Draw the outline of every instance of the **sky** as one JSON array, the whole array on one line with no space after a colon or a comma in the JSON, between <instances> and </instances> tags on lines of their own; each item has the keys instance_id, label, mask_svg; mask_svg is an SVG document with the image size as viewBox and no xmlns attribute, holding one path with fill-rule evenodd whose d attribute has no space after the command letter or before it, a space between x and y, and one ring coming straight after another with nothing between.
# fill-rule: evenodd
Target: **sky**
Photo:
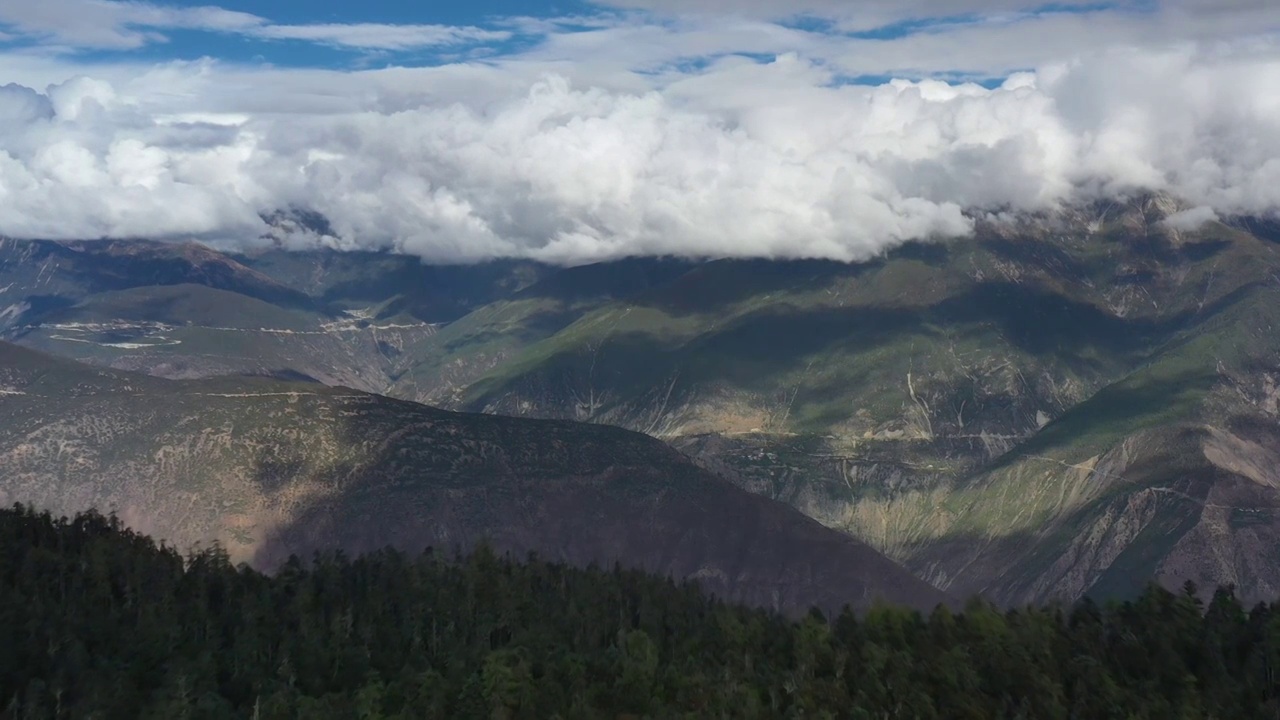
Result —
<instances>
[{"instance_id":1,"label":"sky","mask_svg":"<svg viewBox=\"0 0 1280 720\"><path fill-rule=\"evenodd\" d=\"M907 240L969 234L978 219L1148 191L1169 192L1185 205L1179 228L1233 215L1275 215L1280 209L1280 8L1271 0L1059 0L663 0L414 2L387 0L247 1L0 0L0 236L50 239L157 238L246 247L280 240L293 247L385 248L445 263L515 256L573 265L634 255L865 259ZM289 209L320 211L332 231L282 234L262 217Z\"/></svg>"}]
</instances>

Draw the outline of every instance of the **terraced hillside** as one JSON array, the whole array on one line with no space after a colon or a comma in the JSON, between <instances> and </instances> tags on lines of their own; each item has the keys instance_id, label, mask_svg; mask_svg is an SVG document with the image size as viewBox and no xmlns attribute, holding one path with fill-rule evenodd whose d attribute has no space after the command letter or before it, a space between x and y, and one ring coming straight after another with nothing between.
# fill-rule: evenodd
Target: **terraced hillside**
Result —
<instances>
[{"instance_id":1,"label":"terraced hillside","mask_svg":"<svg viewBox=\"0 0 1280 720\"><path fill-rule=\"evenodd\" d=\"M130 526L181 546L221 541L234 559L271 569L292 554L334 547L353 553L394 545L406 550L466 548L487 537L497 549L582 564L619 562L682 578L693 578L718 595L799 613L814 604L834 611L847 602L864 607L877 597L929 608L946 597L870 548L779 503L748 493L707 472L656 439L612 427L453 413L385 397L318 385L242 378L178 381L93 368L0 342L0 504L20 502L67 513L90 508L115 511Z\"/></svg>"}]
</instances>

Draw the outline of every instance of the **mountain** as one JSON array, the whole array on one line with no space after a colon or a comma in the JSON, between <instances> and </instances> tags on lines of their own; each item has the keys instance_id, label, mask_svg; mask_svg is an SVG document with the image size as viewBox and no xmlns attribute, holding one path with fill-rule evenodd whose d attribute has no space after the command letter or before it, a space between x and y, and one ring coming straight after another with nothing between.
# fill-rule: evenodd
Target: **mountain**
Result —
<instances>
[{"instance_id":1,"label":"mountain","mask_svg":"<svg viewBox=\"0 0 1280 720\"><path fill-rule=\"evenodd\" d=\"M171 330L205 338L143 349L75 343L49 313L7 332L16 342L98 363L168 375L264 374L309 378L457 410L615 425L657 436L740 487L790 504L825 524L866 542L958 596L978 592L1005 603L1133 594L1150 577L1176 587L1188 578L1205 588L1233 582L1248 600L1278 592L1276 431L1280 424L1280 344L1273 333L1280 311L1280 235L1273 221L1236 217L1185 230L1175 216L1184 208L1168 197L1144 196L1042 214L979 220L973 236L903 246L869 262L632 259L566 269L518 263L430 268L394 255L268 250L232 261L310 300L313 335L275 331L302 310L281 301L255 311L265 325L235 338L196 319ZM139 292L207 293L204 285L159 288L138 271ZM72 304L136 318L94 294ZM198 315L175 304L175 319Z\"/></svg>"},{"instance_id":2,"label":"mountain","mask_svg":"<svg viewBox=\"0 0 1280 720\"><path fill-rule=\"evenodd\" d=\"M589 420L629 427L663 437L742 487L779 499L872 544L931 581L962 595L978 591L1006 604L1077 596L1131 596L1151 577L1170 585L1234 583L1252 600L1280 588L1278 501L1276 388L1280 345L1273 331L1280 314L1280 247L1244 225L1214 223L1195 231L1176 230L1163 220L1178 209L1162 197L1008 224L981 224L974 238L906 247L870 263L723 261L704 264L665 286L595 310L469 386L459 407L508 414Z\"/></svg>"},{"instance_id":3,"label":"mountain","mask_svg":"<svg viewBox=\"0 0 1280 720\"><path fill-rule=\"evenodd\" d=\"M99 365L173 378L255 375L339 385L434 404L458 404L461 390L535 341L548 337L591 310L677 276L692 265L681 261L638 259L586 268L558 269L534 263L498 261L474 265L429 266L413 258L374 252L294 251L271 249L228 255L197 245L140 241L67 243L0 239L0 337L29 347Z\"/></svg>"},{"instance_id":4,"label":"mountain","mask_svg":"<svg viewBox=\"0 0 1280 720\"><path fill-rule=\"evenodd\" d=\"M279 262L268 266L280 279L266 275L235 257L193 244L170 244L141 241L66 243L0 240L0 337L52 353L118 369L135 369L174 379L239 374L304 379L374 391L386 388L400 349L436 333L437 324L386 308L396 299L396 287L383 282L384 297L371 304L332 290L345 282L324 272L324 268ZM395 266L410 269L421 264L398 257Z\"/></svg>"},{"instance_id":5,"label":"mountain","mask_svg":"<svg viewBox=\"0 0 1280 720\"><path fill-rule=\"evenodd\" d=\"M929 608L946 597L870 548L775 501L748 493L699 468L677 451L645 435L605 426L456 413L342 388L258 378L225 378L179 381L93 368L0 342L0 499L68 513L91 508L114 511L134 528L183 547L221 541L233 559L270 570L291 555L338 547L352 554L392 545L406 550L467 548L485 537L498 549L579 564L616 562L698 582L721 597L797 612L814 604L832 611L847 602L863 608L877 597Z\"/></svg>"}]
</instances>

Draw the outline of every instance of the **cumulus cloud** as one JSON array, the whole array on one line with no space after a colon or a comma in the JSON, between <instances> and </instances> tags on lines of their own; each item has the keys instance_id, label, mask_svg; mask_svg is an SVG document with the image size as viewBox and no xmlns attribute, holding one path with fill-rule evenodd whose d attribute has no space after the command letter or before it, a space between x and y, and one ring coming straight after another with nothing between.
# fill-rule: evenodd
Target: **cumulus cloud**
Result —
<instances>
[{"instance_id":1,"label":"cumulus cloud","mask_svg":"<svg viewBox=\"0 0 1280 720\"><path fill-rule=\"evenodd\" d=\"M1270 44L1223 46L1190 43L1161 49L1117 49L1018 73L993 90L974 84L897 80L874 86L840 84L831 65L791 53L765 63L730 55L693 70L637 75L532 60L353 73L311 70L253 70L207 62L161 66L142 72L109 69L36 90L16 85L0 86L0 235L51 238L160 237L252 244L267 231L260 216L282 208L312 208L329 218L338 247L393 248L437 261L470 261L502 256L579 263L638 254L863 259L905 240L969 233L973 212L1043 210L1061 203L1147 190L1169 192L1197 208L1174 223L1238 214L1271 214L1280 209L1280 95L1280 56Z\"/></svg>"}]
</instances>

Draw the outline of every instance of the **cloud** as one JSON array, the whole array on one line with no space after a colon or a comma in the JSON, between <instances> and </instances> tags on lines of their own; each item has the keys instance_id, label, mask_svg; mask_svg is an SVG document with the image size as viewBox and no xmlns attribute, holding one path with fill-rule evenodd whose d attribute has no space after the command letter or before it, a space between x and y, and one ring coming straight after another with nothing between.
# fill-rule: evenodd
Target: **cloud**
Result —
<instances>
[{"instance_id":1,"label":"cloud","mask_svg":"<svg viewBox=\"0 0 1280 720\"><path fill-rule=\"evenodd\" d=\"M807 16L843 20L845 27L852 29L871 29L909 20L1025 11L1045 6L1045 2L1033 0L865 0L853 4L845 0L604 0L600 4L622 8L647 10L670 15L702 14L716 17L735 16L774 20ZM1088 7L1097 5L1096 0L1068 0L1055 5L1059 7Z\"/></svg>"},{"instance_id":2,"label":"cloud","mask_svg":"<svg viewBox=\"0 0 1280 720\"><path fill-rule=\"evenodd\" d=\"M313 208L329 218L339 247L393 248L437 261L472 261L505 255L576 264L636 254L863 259L904 240L969 233L973 215L1050 209L1064 203L1148 190L1174 193L1196 209L1170 219L1179 228L1234 214L1274 214L1280 209L1280 86L1277 15L1265 0L1176 0L1038 4L1015 0L804 0L799 4L770 0L616 0L617 9L570 18L509 18L481 27L366 24L276 25L266 18L219 9L91 0L0 1L0 23L11 32L71 45L122 49L163 40L166 29L191 28L262 40L294 40L380 53L521 40L516 52L470 63L357 72L237 65L214 61L80 65L54 56L0 55L0 176L0 235L57 238L192 237L225 244L252 245L267 231L261 217L283 208ZM1005 77L994 89L937 77ZM868 85L848 84L849 76L917 77Z\"/></svg>"},{"instance_id":3,"label":"cloud","mask_svg":"<svg viewBox=\"0 0 1280 720\"><path fill-rule=\"evenodd\" d=\"M1280 86L1280 57L1271 46L1227 48L1190 44L1162 50L1118 49L1016 75L996 89L931 80L870 86L833 84L834 69L794 54L766 63L728 56L688 73L578 77L547 72L547 64L518 62L359 72L256 70L209 62L172 64L146 70L103 67L97 79L78 78L38 91L15 85L0 87L0 235L45 238L160 237L252 245L265 231L260 214L287 207L311 208L327 215L342 246L393 248L437 261L470 261L508 255L572 264L638 254L862 259L904 240L970 232L969 211L1042 210L1062 203L1143 190L1168 191L1198 208L1186 221L1214 215L1275 213L1280 207L1280 100L1266 89Z\"/></svg>"},{"instance_id":4,"label":"cloud","mask_svg":"<svg viewBox=\"0 0 1280 720\"><path fill-rule=\"evenodd\" d=\"M1219 221L1219 216L1211 207L1201 206L1174 213L1163 220L1163 224L1175 230L1188 231L1194 231L1208 223Z\"/></svg>"},{"instance_id":5,"label":"cloud","mask_svg":"<svg viewBox=\"0 0 1280 720\"><path fill-rule=\"evenodd\" d=\"M898 77L963 76L990 78L1119 47L1163 48L1183 43L1237 42L1243 37L1266 37L1271 44L1280 30L1280 15L1267 0L1188 0L1040 3L1017 0L933 0L851 3L840 0L813 0L797 6L770 0L747 2L639 0L620 4L649 10L620 15L607 22L573 32L557 31L553 23L542 23L547 39L527 55L546 62L592 63L609 67L657 71L727 54L797 54L820 61L844 76ZM782 18L796 19L794 9L818 17L818 22L779 23Z\"/></svg>"},{"instance_id":6,"label":"cloud","mask_svg":"<svg viewBox=\"0 0 1280 720\"><path fill-rule=\"evenodd\" d=\"M806 18L830 21L839 30L857 32L882 30L905 31L904 25L919 22L922 30L941 20L957 20L972 23L991 21L1001 23L1042 14L1115 12L1140 14L1150 18L1165 16L1184 16L1200 22L1213 22L1219 19L1245 16L1257 18L1264 25L1276 26L1274 3L1270 0L1064 0L1054 2L1039 0L864 0L854 3L847 0L599 0L599 5L652 12L668 16L738 17L774 21Z\"/></svg>"},{"instance_id":7,"label":"cloud","mask_svg":"<svg viewBox=\"0 0 1280 720\"><path fill-rule=\"evenodd\" d=\"M166 40L156 29L197 29L219 31L236 31L260 25L264 20L254 15L211 6L176 7L140 2L122 2L110 0L42 0L31 1L0 2L0 24L20 35L80 48L129 49Z\"/></svg>"},{"instance_id":8,"label":"cloud","mask_svg":"<svg viewBox=\"0 0 1280 720\"><path fill-rule=\"evenodd\" d=\"M13 41L23 37L67 51L93 49L126 50L169 41L164 32L178 29L233 34L264 40L294 40L360 50L407 50L507 40L512 32L464 26L363 23L338 24L275 24L257 15L210 6L180 7L158 4L117 0L40 0L28 2L0 2L0 24L17 34L0 34L0 42Z\"/></svg>"},{"instance_id":9,"label":"cloud","mask_svg":"<svg viewBox=\"0 0 1280 720\"><path fill-rule=\"evenodd\" d=\"M504 41L512 36L512 32L488 30L469 26L464 27L440 25L395 25L368 23L352 24L269 25L249 30L246 34L265 39L282 40L300 40L348 48L387 50L400 50L437 47L463 44Z\"/></svg>"}]
</instances>

